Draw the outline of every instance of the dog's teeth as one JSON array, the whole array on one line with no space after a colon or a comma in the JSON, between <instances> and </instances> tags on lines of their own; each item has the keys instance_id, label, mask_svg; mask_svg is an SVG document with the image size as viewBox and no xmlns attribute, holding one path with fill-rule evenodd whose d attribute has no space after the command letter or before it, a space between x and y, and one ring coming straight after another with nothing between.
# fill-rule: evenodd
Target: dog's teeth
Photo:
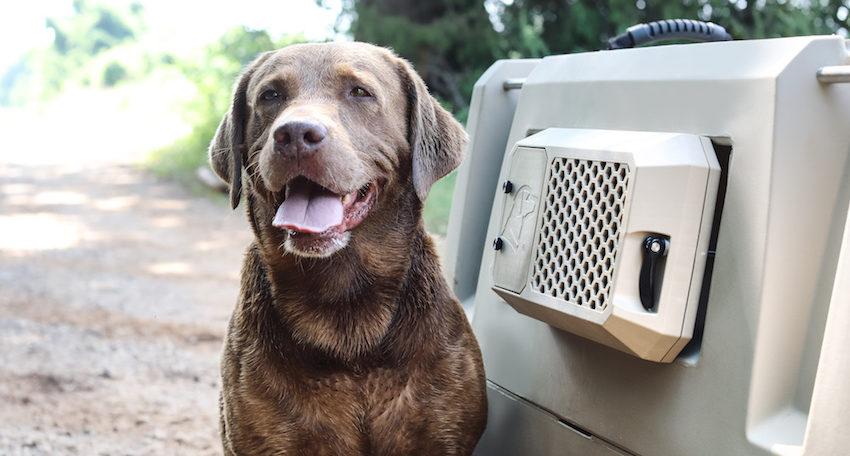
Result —
<instances>
[{"instance_id":1,"label":"dog's teeth","mask_svg":"<svg viewBox=\"0 0 850 456\"><path fill-rule=\"evenodd\" d=\"M358 196L362 198L363 197L367 194L370 188L371 184L366 184L368 185L365 185L358 190Z\"/></svg>"},{"instance_id":2,"label":"dog's teeth","mask_svg":"<svg viewBox=\"0 0 850 456\"><path fill-rule=\"evenodd\" d=\"M342 204L345 205L349 204L352 200L353 198L353 194L351 193L347 194L342 198Z\"/></svg>"},{"instance_id":3,"label":"dog's teeth","mask_svg":"<svg viewBox=\"0 0 850 456\"><path fill-rule=\"evenodd\" d=\"M289 237L290 236L296 236L297 232L293 230L288 230Z\"/></svg>"}]
</instances>

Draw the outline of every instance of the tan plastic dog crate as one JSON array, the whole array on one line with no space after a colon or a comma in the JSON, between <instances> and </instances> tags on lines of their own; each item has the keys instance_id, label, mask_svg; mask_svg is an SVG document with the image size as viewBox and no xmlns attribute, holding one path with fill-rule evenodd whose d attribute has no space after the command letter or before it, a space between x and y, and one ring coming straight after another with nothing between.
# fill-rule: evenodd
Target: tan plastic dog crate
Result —
<instances>
[{"instance_id":1,"label":"tan plastic dog crate","mask_svg":"<svg viewBox=\"0 0 850 456\"><path fill-rule=\"evenodd\" d=\"M850 455L850 174L850 44L838 35L661 46L496 62L476 83L468 123L471 143L459 173L444 252L447 273L470 318L482 350L488 382L489 424L476 452L481 455Z\"/></svg>"}]
</instances>

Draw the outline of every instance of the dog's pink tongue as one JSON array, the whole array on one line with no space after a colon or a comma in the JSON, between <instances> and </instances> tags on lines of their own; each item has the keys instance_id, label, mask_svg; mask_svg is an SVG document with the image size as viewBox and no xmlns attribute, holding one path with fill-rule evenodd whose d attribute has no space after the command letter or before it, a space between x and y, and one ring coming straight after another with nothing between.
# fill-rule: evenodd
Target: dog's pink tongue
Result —
<instances>
[{"instance_id":1,"label":"dog's pink tongue","mask_svg":"<svg viewBox=\"0 0 850 456\"><path fill-rule=\"evenodd\" d=\"M295 179L290 183L285 200L278 209L273 220L273 226L300 232L313 233L321 233L330 228L341 224L343 220L343 206L339 196L327 190L304 179Z\"/></svg>"}]
</instances>

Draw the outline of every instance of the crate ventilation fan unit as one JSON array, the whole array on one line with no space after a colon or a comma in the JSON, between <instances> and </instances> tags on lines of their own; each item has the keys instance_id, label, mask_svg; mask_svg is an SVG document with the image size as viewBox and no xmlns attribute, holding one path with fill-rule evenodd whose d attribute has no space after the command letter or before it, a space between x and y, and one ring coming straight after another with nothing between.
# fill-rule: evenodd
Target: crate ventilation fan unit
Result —
<instances>
[{"instance_id":1,"label":"crate ventilation fan unit","mask_svg":"<svg viewBox=\"0 0 850 456\"><path fill-rule=\"evenodd\" d=\"M688 134L547 128L516 143L504 167L496 207L501 214L492 269L493 289L517 311L559 328L650 361L671 362L692 336L706 259L720 168L710 139Z\"/></svg>"}]
</instances>

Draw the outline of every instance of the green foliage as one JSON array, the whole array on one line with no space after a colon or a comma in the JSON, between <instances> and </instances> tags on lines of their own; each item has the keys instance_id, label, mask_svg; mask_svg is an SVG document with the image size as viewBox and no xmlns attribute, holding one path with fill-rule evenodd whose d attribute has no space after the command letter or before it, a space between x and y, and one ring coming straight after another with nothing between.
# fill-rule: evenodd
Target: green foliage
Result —
<instances>
[{"instance_id":1,"label":"green foliage","mask_svg":"<svg viewBox=\"0 0 850 456\"><path fill-rule=\"evenodd\" d=\"M842 28L848 29L846 9L841 0L830 0L807 2L797 2L785 0L736 1L720 0L689 0L656 2L641 0L613 0L595 1L581 0L566 2L558 0L516 0L509 5L497 1L504 43L508 44L507 53L525 56L539 56L548 53L567 53L605 49L607 39L638 23L671 18L685 18L712 21L726 27L735 39L751 39L801 35L832 34ZM528 33L528 24L533 24L535 37L524 38ZM545 44L545 48L541 48L534 38ZM842 7L844 16L840 19Z\"/></svg>"},{"instance_id":2,"label":"green foliage","mask_svg":"<svg viewBox=\"0 0 850 456\"><path fill-rule=\"evenodd\" d=\"M66 55L76 54L80 56L92 56L136 37L140 24L139 16L142 10L129 7L119 9L113 5L83 0L74 0L74 14L66 19L47 18L46 23L47 28L51 29L54 35L52 49L59 55Z\"/></svg>"},{"instance_id":3,"label":"green foliage","mask_svg":"<svg viewBox=\"0 0 850 456\"><path fill-rule=\"evenodd\" d=\"M103 86L110 87L114 86L126 78L128 73L124 66L117 62L110 62L105 68L103 74Z\"/></svg>"},{"instance_id":4,"label":"green foliage","mask_svg":"<svg viewBox=\"0 0 850 456\"><path fill-rule=\"evenodd\" d=\"M113 5L91 1L78 0L74 1L74 15L63 19L47 18L46 27L51 30L54 36L53 44L38 56L33 57L39 61L47 91L59 92L66 82L100 54L116 46L134 39L141 28L139 13L133 13L129 7L121 9ZM113 75L119 74L113 69Z\"/></svg>"},{"instance_id":5,"label":"green foliage","mask_svg":"<svg viewBox=\"0 0 850 456\"><path fill-rule=\"evenodd\" d=\"M192 128L190 133L173 144L152 154L149 161L150 167L160 175L190 182L196 168L206 162L207 147L220 121L229 108L231 100L231 88L243 67L261 53L304 40L300 36L285 37L278 41L273 41L266 32L239 27L226 32L221 38L204 49L196 57L177 62L178 68L194 86L196 91L195 95L185 107L185 115Z\"/></svg>"},{"instance_id":6,"label":"green foliage","mask_svg":"<svg viewBox=\"0 0 850 456\"><path fill-rule=\"evenodd\" d=\"M794 1L790 0L687 0L665 1L631 0L437 0L426 2L415 0L345 0L342 13L350 27L347 31L356 39L390 47L413 63L433 92L457 113L464 111L475 81L496 59L531 57L605 49L607 39L638 23L671 18L688 18L713 21L727 28L736 39L746 39L835 33L850 28L847 5L841 0Z\"/></svg>"},{"instance_id":7,"label":"green foliage","mask_svg":"<svg viewBox=\"0 0 850 456\"><path fill-rule=\"evenodd\" d=\"M4 75L0 87L0 100L5 104L47 99L56 95L71 85L87 86L93 81L102 82L108 87L130 76L128 62L116 62L116 57L108 54L123 46L132 45L142 31L141 7L136 3L120 5L94 0L75 0L73 4L73 14L66 18L48 18L44 26L53 34L53 41L48 47L31 51L15 69Z\"/></svg>"}]
</instances>

